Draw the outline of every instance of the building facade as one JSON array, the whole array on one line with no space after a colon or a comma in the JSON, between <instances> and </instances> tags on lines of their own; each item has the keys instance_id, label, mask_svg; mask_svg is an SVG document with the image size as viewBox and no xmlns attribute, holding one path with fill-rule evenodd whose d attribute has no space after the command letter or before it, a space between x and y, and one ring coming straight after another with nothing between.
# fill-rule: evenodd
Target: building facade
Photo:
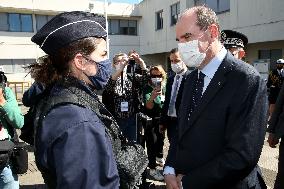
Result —
<instances>
[{"instance_id":1,"label":"building facade","mask_svg":"<svg viewBox=\"0 0 284 189\"><path fill-rule=\"evenodd\" d=\"M104 1L90 0L63 0L59 1L55 0L0 0L0 68L3 68L5 72L9 73L8 78L16 80L24 79L26 72L22 67L31 63L44 54L37 46L30 41L31 37L49 20L55 15L62 12L75 10L88 11L100 14L107 12L109 39L110 57L119 52L127 52L133 49L140 53L148 64L162 64L167 68L169 67L168 52L173 48L177 47L177 43L175 39L175 24L179 16L185 9L196 5L205 4L217 12L220 22L221 29L231 29L239 31L248 36L249 43L246 49L247 52L246 61L252 64L260 59L270 59L270 68L274 67L275 60L284 57L284 0L172 0L144 0L137 4L133 5L121 3L109 3L105 6Z\"/></svg>"}]
</instances>

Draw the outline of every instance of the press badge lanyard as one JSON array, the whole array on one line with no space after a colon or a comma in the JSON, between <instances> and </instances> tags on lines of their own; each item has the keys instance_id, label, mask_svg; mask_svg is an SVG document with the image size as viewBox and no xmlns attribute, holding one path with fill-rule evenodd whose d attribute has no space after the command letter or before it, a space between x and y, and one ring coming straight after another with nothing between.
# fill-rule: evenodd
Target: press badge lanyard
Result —
<instances>
[{"instance_id":1,"label":"press badge lanyard","mask_svg":"<svg viewBox=\"0 0 284 189\"><path fill-rule=\"evenodd\" d=\"M122 112L128 112L129 106L128 107L128 102L126 101L122 101L120 104L121 113ZM123 75L123 71L121 74L121 89L122 95L126 95L124 93L123 82L124 84Z\"/></svg>"}]
</instances>

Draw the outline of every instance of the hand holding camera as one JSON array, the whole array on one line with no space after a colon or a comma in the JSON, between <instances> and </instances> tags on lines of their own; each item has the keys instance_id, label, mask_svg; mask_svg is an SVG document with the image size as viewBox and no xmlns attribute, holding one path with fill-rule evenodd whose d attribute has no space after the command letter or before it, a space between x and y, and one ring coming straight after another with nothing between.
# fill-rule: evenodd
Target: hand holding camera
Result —
<instances>
[{"instance_id":1,"label":"hand holding camera","mask_svg":"<svg viewBox=\"0 0 284 189\"><path fill-rule=\"evenodd\" d=\"M145 70L146 68L146 66L142 58L140 58L140 56L137 52L133 50L133 52L132 50L129 54L129 65L134 66L136 62L138 64L139 64L142 70Z\"/></svg>"},{"instance_id":2,"label":"hand holding camera","mask_svg":"<svg viewBox=\"0 0 284 189\"><path fill-rule=\"evenodd\" d=\"M161 92L161 87L158 87L158 86L154 88L151 94L150 100L151 98L152 102L157 96L161 95L162 91Z\"/></svg>"}]
</instances>

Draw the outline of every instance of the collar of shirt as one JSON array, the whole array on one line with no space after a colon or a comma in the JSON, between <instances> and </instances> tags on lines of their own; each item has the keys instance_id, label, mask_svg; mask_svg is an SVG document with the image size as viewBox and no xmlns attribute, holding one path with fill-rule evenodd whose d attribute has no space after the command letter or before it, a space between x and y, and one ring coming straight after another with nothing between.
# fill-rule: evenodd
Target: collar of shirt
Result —
<instances>
[{"instance_id":1,"label":"collar of shirt","mask_svg":"<svg viewBox=\"0 0 284 189\"><path fill-rule=\"evenodd\" d=\"M178 75L183 76L186 72L186 71L189 69L185 68L184 71L180 72L182 73L175 74Z\"/></svg>"},{"instance_id":2,"label":"collar of shirt","mask_svg":"<svg viewBox=\"0 0 284 189\"><path fill-rule=\"evenodd\" d=\"M227 49L226 51L225 47L222 47L222 48L216 56L201 70L200 71L203 71L201 72L207 76L205 77L207 77L211 80L219 67L225 57L227 53ZM198 74L199 72L199 71L198 69Z\"/></svg>"}]
</instances>

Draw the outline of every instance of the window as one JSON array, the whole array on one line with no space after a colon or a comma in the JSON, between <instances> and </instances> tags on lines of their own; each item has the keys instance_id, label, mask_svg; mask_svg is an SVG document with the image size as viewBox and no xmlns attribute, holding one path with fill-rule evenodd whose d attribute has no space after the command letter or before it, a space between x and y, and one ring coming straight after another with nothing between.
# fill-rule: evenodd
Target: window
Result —
<instances>
[{"instance_id":1,"label":"window","mask_svg":"<svg viewBox=\"0 0 284 189\"><path fill-rule=\"evenodd\" d=\"M49 20L50 20L55 16L45 15L36 15L36 28L38 32Z\"/></svg>"},{"instance_id":2,"label":"window","mask_svg":"<svg viewBox=\"0 0 284 189\"><path fill-rule=\"evenodd\" d=\"M275 68L276 64L275 66L276 59L277 60L279 59L282 58L282 49L272 49L268 50L259 50L258 53L258 58L261 59L270 59L270 67L271 69Z\"/></svg>"},{"instance_id":3,"label":"window","mask_svg":"<svg viewBox=\"0 0 284 189\"><path fill-rule=\"evenodd\" d=\"M33 25L32 16L31 14L27 14L9 13L0 13L0 31L4 31L21 32L33 32Z\"/></svg>"},{"instance_id":4,"label":"window","mask_svg":"<svg viewBox=\"0 0 284 189\"><path fill-rule=\"evenodd\" d=\"M211 8L213 10L217 13L223 13L221 12L229 11L230 9L230 0L195 0L195 5L202 5L204 4Z\"/></svg>"},{"instance_id":5,"label":"window","mask_svg":"<svg viewBox=\"0 0 284 189\"><path fill-rule=\"evenodd\" d=\"M163 28L163 10L162 10L158 12L156 12L156 30L159 30Z\"/></svg>"},{"instance_id":6,"label":"window","mask_svg":"<svg viewBox=\"0 0 284 189\"><path fill-rule=\"evenodd\" d=\"M108 24L109 34L112 35L137 35L137 21L135 20L126 20L110 19L112 20L108 20Z\"/></svg>"},{"instance_id":7,"label":"window","mask_svg":"<svg viewBox=\"0 0 284 189\"><path fill-rule=\"evenodd\" d=\"M171 25L175 25L180 15L180 2L177 3L173 5L171 5Z\"/></svg>"},{"instance_id":8,"label":"window","mask_svg":"<svg viewBox=\"0 0 284 189\"><path fill-rule=\"evenodd\" d=\"M23 68L33 63L35 63L36 60L32 59L1 59L0 62L0 67L2 67L4 71L4 72L11 73L27 73L28 71L29 70Z\"/></svg>"}]
</instances>

